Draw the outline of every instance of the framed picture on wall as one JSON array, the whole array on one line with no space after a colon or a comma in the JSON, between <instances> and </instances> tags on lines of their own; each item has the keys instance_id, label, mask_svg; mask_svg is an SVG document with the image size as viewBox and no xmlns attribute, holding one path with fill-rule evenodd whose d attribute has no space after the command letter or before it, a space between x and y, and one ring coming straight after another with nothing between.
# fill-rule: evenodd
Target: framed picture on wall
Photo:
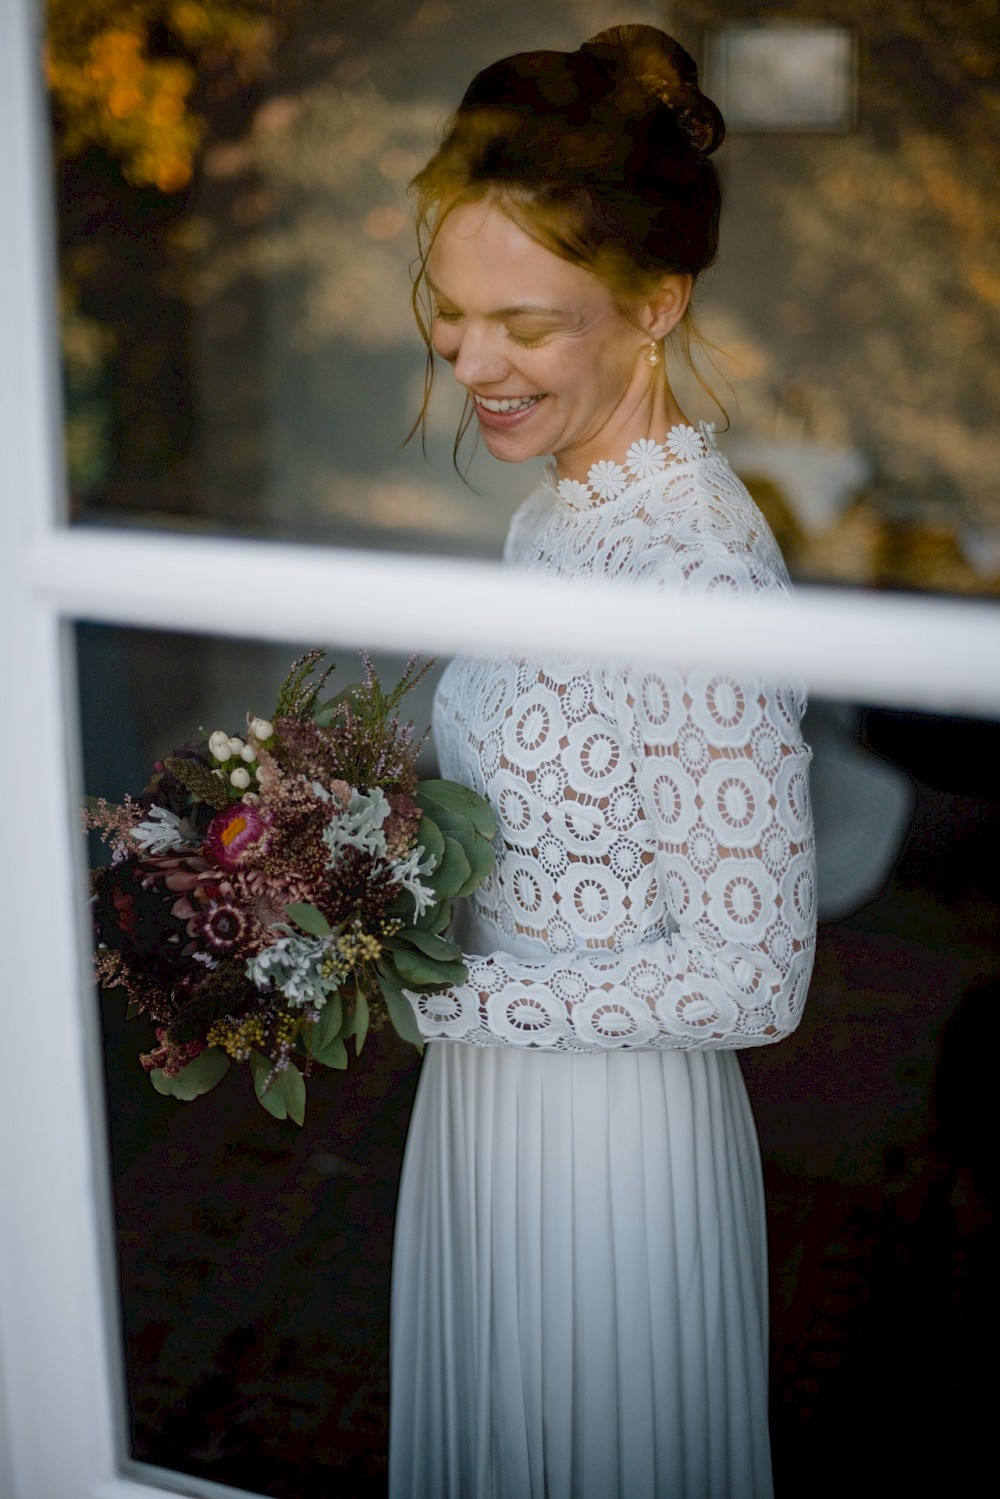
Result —
<instances>
[{"instance_id":1,"label":"framed picture on wall","mask_svg":"<svg viewBox=\"0 0 1000 1499\"><path fill-rule=\"evenodd\" d=\"M730 131L761 132L821 131L849 131L856 119L856 38L849 28L833 24L733 23L711 27L705 37L704 68L707 92L719 104Z\"/></svg>"}]
</instances>

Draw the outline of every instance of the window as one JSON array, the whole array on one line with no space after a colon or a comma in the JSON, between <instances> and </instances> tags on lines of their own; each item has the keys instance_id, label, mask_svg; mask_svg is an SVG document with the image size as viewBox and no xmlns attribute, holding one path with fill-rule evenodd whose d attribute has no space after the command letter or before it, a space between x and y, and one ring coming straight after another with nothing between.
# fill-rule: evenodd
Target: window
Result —
<instances>
[{"instance_id":1,"label":"window","mask_svg":"<svg viewBox=\"0 0 1000 1499\"><path fill-rule=\"evenodd\" d=\"M233 599L254 601L239 617L238 634L267 642L314 640L390 651L575 647L587 655L656 659L666 643L683 641L686 661L742 665L803 678L814 693L949 711L1000 712L1000 619L993 604L802 590L793 602L750 604L656 599L508 575L486 561L289 545L283 542L61 525L62 465L57 416L50 227L35 67L37 12L24 0L6 7L0 60L0 137L4 138L7 199L0 229L0 445L5 469L0 588L4 729L0 737L0 783L5 789L3 1055L0 1118L6 1148L4 1213L0 1235L0 1486L20 1499L85 1494L96 1499L135 1499L169 1492L176 1481L167 1475L122 1476L122 1391L109 1234L109 1182L100 1113L96 1038L85 1014L87 932L81 907L81 848L73 833L78 795L69 626L74 619L222 635L234 633Z\"/></svg>"}]
</instances>

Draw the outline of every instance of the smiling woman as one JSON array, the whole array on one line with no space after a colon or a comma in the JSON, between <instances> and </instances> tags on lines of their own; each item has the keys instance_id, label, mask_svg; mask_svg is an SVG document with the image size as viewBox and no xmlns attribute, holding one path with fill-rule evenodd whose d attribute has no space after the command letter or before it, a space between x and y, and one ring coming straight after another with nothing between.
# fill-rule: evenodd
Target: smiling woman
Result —
<instances>
[{"instance_id":1,"label":"smiling woman","mask_svg":"<svg viewBox=\"0 0 1000 1499\"><path fill-rule=\"evenodd\" d=\"M645 298L630 297L624 309L609 287L592 272L552 253L489 200L457 204L440 223L427 258L428 282L436 298L432 339L434 351L451 365L456 379L472 396L482 437L490 453L504 461L520 461L546 452L554 455L562 478L583 479L593 463L610 455L622 456L634 440L685 420L665 381L639 352L651 349L676 326L689 304L691 276L663 276Z\"/></svg>"},{"instance_id":2,"label":"smiling woman","mask_svg":"<svg viewBox=\"0 0 1000 1499\"><path fill-rule=\"evenodd\" d=\"M433 724L442 772L481 791L497 813L496 866L455 919L469 978L441 993L410 996L427 1047L402 1169L393 1270L390 1493L396 1499L769 1499L772 1489L767 1424L766 1254L759 1153L735 1049L777 1042L799 1023L812 964L815 918L813 843L799 693L752 676L608 669L578 660L464 657L449 664L436 691ZM716 252L720 187L708 154L723 138L719 111L698 91L695 64L676 42L649 27L616 27L569 53L526 53L498 62L474 79L439 151L416 180L422 248L415 307L425 282L434 302L422 326L432 354L450 364L490 454L508 463L552 455L547 479L513 517L505 562L553 576L606 577L683 590L745 594L788 588L780 552L748 493L716 449L711 427L688 423L666 379L664 338L689 329L693 280Z\"/></svg>"},{"instance_id":3,"label":"smiling woman","mask_svg":"<svg viewBox=\"0 0 1000 1499\"><path fill-rule=\"evenodd\" d=\"M600 438L606 422L624 454L628 432L647 425L661 431L682 417L666 380L634 380L579 404L573 397L553 413L547 380L564 370L528 364L504 368L499 349L573 351L576 367L602 362L607 354L626 360L645 344L652 369L662 361L662 340L673 331L689 364L692 338L700 338L689 306L695 278L716 259L721 195L718 177L707 156L720 145L726 129L718 109L698 89L694 62L669 38L666 54L649 26L606 32L574 53L531 53L504 59L479 74L470 86L441 147L414 180L420 257L412 304L429 353L423 419L433 378L433 350L454 364L456 377L474 398L481 434L507 429L483 420L484 399L502 402L541 395L543 411L529 425L539 440L533 454L550 451L566 476ZM627 37L636 65L607 86L607 56L612 40ZM490 328L498 338L473 341L463 359L465 338ZM491 273L489 306L483 301L480 266ZM425 284L434 299L428 315L423 300ZM473 413L468 410L456 440L457 446ZM543 389L524 388L540 377Z\"/></svg>"}]
</instances>

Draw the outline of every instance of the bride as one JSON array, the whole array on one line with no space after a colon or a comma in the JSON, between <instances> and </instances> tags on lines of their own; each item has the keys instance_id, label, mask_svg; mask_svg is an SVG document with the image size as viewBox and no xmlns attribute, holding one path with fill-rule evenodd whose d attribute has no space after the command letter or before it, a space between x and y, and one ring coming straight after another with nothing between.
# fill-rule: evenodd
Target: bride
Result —
<instances>
[{"instance_id":1,"label":"bride","mask_svg":"<svg viewBox=\"0 0 1000 1499\"><path fill-rule=\"evenodd\" d=\"M798 1024L810 976L814 938L813 851L800 697L790 688L727 673L590 669L552 659L457 658L442 676L433 715L442 774L475 785L497 811L496 872L472 896L455 929L467 955L468 982L443 994L411 996L427 1044L402 1173L393 1271L390 1494L397 1499L756 1499L772 1493L767 1421L766 1245L758 1143L734 1049L777 1042ZM547 479L513 517L505 555L509 565L557 575L594 575L678 589L743 593L788 587L774 539L704 423L694 428L677 405L665 374L664 338L686 338L693 280L716 256L720 189L710 157L725 129L685 50L658 30L634 25L603 32L574 52L520 53L475 77L440 148L416 180L432 347L467 391L484 446L504 463L553 455Z\"/></svg>"}]
</instances>

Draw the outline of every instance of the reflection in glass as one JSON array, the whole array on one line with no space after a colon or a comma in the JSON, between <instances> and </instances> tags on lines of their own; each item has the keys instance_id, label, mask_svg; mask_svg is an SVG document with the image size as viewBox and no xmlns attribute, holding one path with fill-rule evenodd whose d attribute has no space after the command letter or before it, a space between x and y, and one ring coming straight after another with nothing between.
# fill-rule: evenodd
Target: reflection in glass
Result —
<instances>
[{"instance_id":1,"label":"reflection in glass","mask_svg":"<svg viewBox=\"0 0 1000 1499\"><path fill-rule=\"evenodd\" d=\"M101 1002L128 1414L128 1459L272 1494L379 1493L384 1486L387 1403L388 1282L394 1205L402 1144L418 1067L418 1055L387 1027L370 1033L362 1055L347 1073L314 1072L303 1129L271 1119L255 1100L246 1068L234 1067L213 1092L187 1105L156 1094L138 1061L154 1040L143 1018L127 1019L121 992L111 992ZM83 624L77 630L86 787L114 802L145 785L153 762L200 732L224 724L238 732L249 710L269 711L294 650ZM420 731L427 717L429 681L405 702ZM356 658L345 652L335 679L345 685L360 675ZM387 687L400 676L404 662L383 658L375 663Z\"/></svg>"},{"instance_id":2,"label":"reflection in glass","mask_svg":"<svg viewBox=\"0 0 1000 1499\"><path fill-rule=\"evenodd\" d=\"M743 1054L765 1158L772 1263L773 1441L779 1495L842 1493L855 1471L857 1442L868 1448L886 1483L931 1478L943 1493L974 1472L989 1428L981 1380L992 1202L985 1114L1000 965L994 851L1000 829L995 780L1000 724L817 701L804 729L813 746L821 915L815 979L800 1030L780 1045ZM344 1077L314 1080L303 1130L267 1118L237 1075L191 1106L155 1095L136 1061L148 1041L112 995L102 1003L131 1460L268 1493L306 1499L384 1494L390 1251L397 1176L417 1066L389 1029L370 1037L360 1064ZM237 725L248 708L270 703L292 653L288 648L81 624L77 633L87 790L116 799L141 785L150 763L200 726ZM918 1416L928 1436L910 1449L883 1436ZM419 727L428 720L431 682L412 709ZM378 669L392 681L403 662L381 660Z\"/></svg>"},{"instance_id":3,"label":"reflection in glass","mask_svg":"<svg viewBox=\"0 0 1000 1499\"><path fill-rule=\"evenodd\" d=\"M732 130L847 129L854 121L854 75L853 36L847 28L833 25L730 25L715 28L707 38L707 83Z\"/></svg>"},{"instance_id":4,"label":"reflection in glass","mask_svg":"<svg viewBox=\"0 0 1000 1499\"><path fill-rule=\"evenodd\" d=\"M420 405L424 360L407 305L413 242L405 187L470 75L504 51L567 46L622 15L609 0L543 0L528 9L489 0L378 0L362 7L214 0L210 5L158 7L167 21L152 41L122 23L79 40L79 23L101 10L50 0L50 76L60 158L58 187L69 470L76 519L496 557L511 513L536 476L477 458L467 490L450 466L460 404L447 370L437 384L426 463L417 442L401 446ZM720 261L700 285L698 313L738 397L708 368L733 425L719 440L756 495L768 494L793 541L789 556L797 577L878 588L903 587L996 597L1000 584L1000 410L993 354L1000 331L1000 205L994 183L998 125L989 90L996 55L987 11L934 0L903 21L893 5L867 14L859 48L857 118L849 133L731 134L718 157L727 192ZM673 24L710 73L702 36L732 21L730 5L705 0L675 10ZM258 29L226 48L197 39L194 17L251 14ZM691 417L726 421L697 387L677 379L678 400ZM72 47L52 48L70 22L91 93L73 92ZM152 156L122 142L157 116L165 119ZM805 32L786 26L759 34L783 56ZM134 110L154 64L157 110ZM628 6L629 20L663 20L648 0ZM200 120L204 134L183 151L177 133ZM745 85L762 76L758 56L739 73ZM91 101L82 118L66 108L69 96ZM813 76L796 53L790 82ZM795 3L788 19L815 20Z\"/></svg>"}]
</instances>

